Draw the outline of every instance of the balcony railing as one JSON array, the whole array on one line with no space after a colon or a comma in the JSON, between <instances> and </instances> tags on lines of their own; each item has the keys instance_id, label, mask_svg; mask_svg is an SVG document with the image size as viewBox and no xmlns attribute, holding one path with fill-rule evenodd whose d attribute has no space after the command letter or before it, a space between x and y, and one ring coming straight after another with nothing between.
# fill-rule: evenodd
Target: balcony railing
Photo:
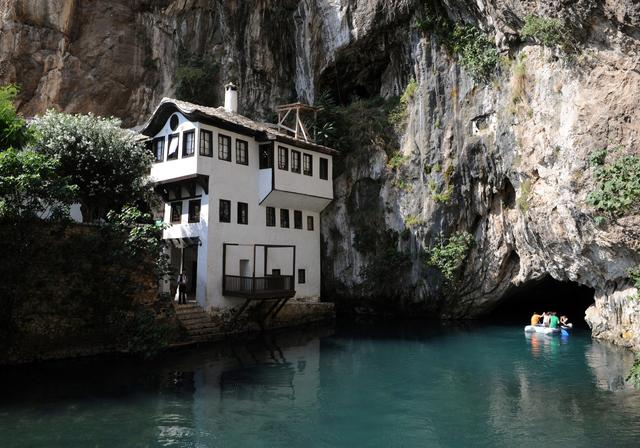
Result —
<instances>
[{"instance_id":1,"label":"balcony railing","mask_svg":"<svg viewBox=\"0 0 640 448\"><path fill-rule=\"evenodd\" d=\"M254 277L225 275L223 279L223 295L248 298L265 299L269 299L293 297L295 294L293 276L276 276Z\"/></svg>"}]
</instances>

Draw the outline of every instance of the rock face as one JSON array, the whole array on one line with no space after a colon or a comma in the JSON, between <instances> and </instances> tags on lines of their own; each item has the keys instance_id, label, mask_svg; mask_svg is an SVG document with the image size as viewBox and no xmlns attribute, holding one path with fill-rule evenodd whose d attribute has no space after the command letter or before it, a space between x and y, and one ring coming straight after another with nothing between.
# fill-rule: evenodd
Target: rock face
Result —
<instances>
[{"instance_id":1,"label":"rock face","mask_svg":"<svg viewBox=\"0 0 640 448\"><path fill-rule=\"evenodd\" d=\"M144 121L162 97L174 95L176 71L189 61L210 61L211 79L221 93L224 81L233 80L245 94L240 101L240 111L264 113L275 103L292 99L292 82L295 72L295 52L293 39L285 40L282 36L293 36L295 23L291 18L296 7L296 1L233 1L217 2L202 0L117 0L106 2L85 2L73 0L3 0L0 4L0 62L0 83L15 82L22 87L20 111L28 116L43 113L47 108L56 107L68 112L90 112L121 117L128 126Z\"/></svg>"},{"instance_id":2,"label":"rock face","mask_svg":"<svg viewBox=\"0 0 640 448\"><path fill-rule=\"evenodd\" d=\"M20 109L28 116L50 108L121 116L128 125L141 122L162 96L174 94L177 70L188 56L217 62L211 78L218 92L227 79L239 83L241 112L264 118L275 103L298 99L311 102L323 91L331 89L338 102L347 103L352 97L399 96L413 78L418 86L407 101L406 118L397 143L400 163L389 164L390 150L374 140L363 140L361 147L345 156L343 172L335 180L336 201L322 215L324 296L336 298L338 309L454 317L478 316L544 276L589 286L595 290L595 304L586 312L595 336L640 349L640 314L627 270L640 263L640 216L632 214L597 226L586 198L595 183L588 155L597 148L621 146L625 152L638 154L640 123L636 117L640 85L640 6L631 0L574 1L466 0L339 0L259 1L152 0L97 2L4 1L0 5L0 82L19 82L23 88ZM442 37L415 26L428 12L434 9L454 21L474 24L492 37L503 60L488 82L475 81L458 57L444 46ZM445 282L437 269L425 266L424 256L441 239L462 231L470 232L475 242L458 273L458 282ZM519 32L529 14L560 19L579 49L571 55L521 39ZM378 290L367 283L367 272L389 273Z\"/></svg>"}]
</instances>

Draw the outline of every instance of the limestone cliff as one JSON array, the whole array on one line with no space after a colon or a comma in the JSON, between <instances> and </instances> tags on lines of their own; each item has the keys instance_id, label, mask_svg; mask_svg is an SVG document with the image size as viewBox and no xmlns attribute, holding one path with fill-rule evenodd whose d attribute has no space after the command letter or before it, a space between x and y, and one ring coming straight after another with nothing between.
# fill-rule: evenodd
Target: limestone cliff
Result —
<instances>
[{"instance_id":1,"label":"limestone cliff","mask_svg":"<svg viewBox=\"0 0 640 448\"><path fill-rule=\"evenodd\" d=\"M231 79L240 85L242 112L264 117L275 103L296 99L312 102L323 91L331 91L337 102L347 104L353 97L400 96L415 79L415 90L407 95L397 141L391 146L376 139L364 140L344 157L343 171L335 181L336 201L325 211L322 221L325 293L347 309L458 317L479 315L527 284L545 276L586 285L595 290L595 304L586 314L595 335L640 349L640 312L627 271L640 263L640 216L632 213L597 224L598 212L587 204L587 194L596 187L589 156L596 149L619 146L628 154L637 154L640 125L636 116L640 85L640 6L631 0L570 1L482 0L256 0L215 2L202 0L147 0L106 2L5 0L0 5L0 82L18 82L23 86L20 108L28 116L54 106L65 110L117 115L130 124L141 122L162 96L175 93L177 71L194 60L211 62L211 85L220 92L222 83ZM418 26L435 13L453 23L465 23L483 31L501 54L492 75L480 81L433 26ZM464 230L475 240L454 283L445 281L439 271L424 264L425 255L441 240ZM555 19L563 25L562 34L571 38L571 50L521 36L528 15ZM371 273L383 282L372 289Z\"/></svg>"}]
</instances>

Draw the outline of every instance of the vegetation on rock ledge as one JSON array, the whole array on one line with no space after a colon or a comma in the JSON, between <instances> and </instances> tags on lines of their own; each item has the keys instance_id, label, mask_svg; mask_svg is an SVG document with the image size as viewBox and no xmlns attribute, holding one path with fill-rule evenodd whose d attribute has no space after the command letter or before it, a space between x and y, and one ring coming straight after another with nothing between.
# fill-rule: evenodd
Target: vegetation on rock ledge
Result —
<instances>
[{"instance_id":1,"label":"vegetation on rock ledge","mask_svg":"<svg viewBox=\"0 0 640 448\"><path fill-rule=\"evenodd\" d=\"M616 148L612 150L602 149L592 152L590 162L594 170L596 182L596 187L594 191L590 192L586 201L597 210L613 217L619 217L626 214L640 211L640 156L633 154L616 155L622 148Z\"/></svg>"},{"instance_id":2,"label":"vegetation on rock ledge","mask_svg":"<svg viewBox=\"0 0 640 448\"><path fill-rule=\"evenodd\" d=\"M625 381L629 381L636 389L640 389L640 358L636 358L628 376Z\"/></svg>"},{"instance_id":3,"label":"vegetation on rock ledge","mask_svg":"<svg viewBox=\"0 0 640 448\"><path fill-rule=\"evenodd\" d=\"M428 252L426 260L426 265L438 268L448 282L454 283L457 277L457 274L475 241L473 236L465 231L454 233L448 240L442 240Z\"/></svg>"},{"instance_id":4,"label":"vegetation on rock ledge","mask_svg":"<svg viewBox=\"0 0 640 448\"><path fill-rule=\"evenodd\" d=\"M470 24L453 23L443 12L439 13L430 8L423 18L417 22L418 28L424 33L432 33L438 37L445 47L457 55L460 63L476 80L487 81L495 70L499 61L499 57L497 49L482 30Z\"/></svg>"},{"instance_id":5,"label":"vegetation on rock ledge","mask_svg":"<svg viewBox=\"0 0 640 448\"><path fill-rule=\"evenodd\" d=\"M568 53L572 51L574 47L573 39L563 21L559 19L545 18L532 15L526 16L524 24L520 31L521 38L529 39L544 46L552 48L556 47Z\"/></svg>"}]
</instances>

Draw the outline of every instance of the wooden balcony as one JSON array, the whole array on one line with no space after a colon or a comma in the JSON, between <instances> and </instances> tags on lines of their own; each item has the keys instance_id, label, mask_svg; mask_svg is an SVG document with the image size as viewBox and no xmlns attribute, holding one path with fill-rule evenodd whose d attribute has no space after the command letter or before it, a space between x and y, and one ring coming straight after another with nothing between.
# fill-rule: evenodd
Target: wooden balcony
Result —
<instances>
[{"instance_id":1,"label":"wooden balcony","mask_svg":"<svg viewBox=\"0 0 640 448\"><path fill-rule=\"evenodd\" d=\"M294 284L294 277L286 275L282 276L249 277L245 276L223 275L223 295L228 296L241 297L247 299L280 299L293 297L295 295Z\"/></svg>"}]
</instances>

